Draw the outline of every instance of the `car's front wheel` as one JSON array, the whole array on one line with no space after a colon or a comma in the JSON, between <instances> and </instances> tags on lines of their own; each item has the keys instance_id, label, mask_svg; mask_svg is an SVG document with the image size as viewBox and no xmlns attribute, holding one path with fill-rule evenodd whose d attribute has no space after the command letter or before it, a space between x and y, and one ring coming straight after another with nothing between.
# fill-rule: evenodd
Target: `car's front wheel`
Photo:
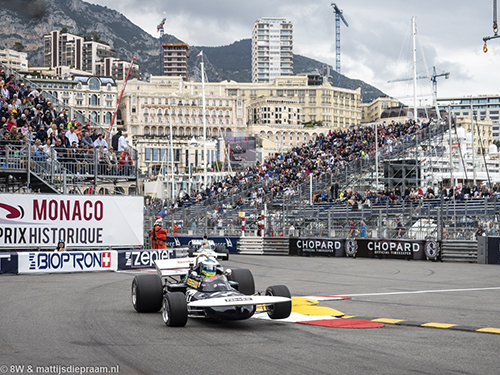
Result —
<instances>
[{"instance_id":1,"label":"car's front wheel","mask_svg":"<svg viewBox=\"0 0 500 375\"><path fill-rule=\"evenodd\" d=\"M238 282L238 291L246 295L253 295L255 292L255 285L252 273L249 269L232 269L232 273L229 276L229 280Z\"/></svg>"},{"instance_id":2,"label":"car's front wheel","mask_svg":"<svg viewBox=\"0 0 500 375\"><path fill-rule=\"evenodd\" d=\"M272 319L283 319L289 317L291 313L292 307L292 301L278 303L268 306L267 310L268 316ZM288 288L284 285L278 285L274 286L269 286L266 290L266 295L273 296L277 296L291 298L291 294Z\"/></svg>"},{"instance_id":3,"label":"car's front wheel","mask_svg":"<svg viewBox=\"0 0 500 375\"><path fill-rule=\"evenodd\" d=\"M162 317L164 322L167 326L174 327L181 327L186 325L188 316L187 304L184 293L178 292L171 292L166 294L163 300L162 311Z\"/></svg>"}]
</instances>

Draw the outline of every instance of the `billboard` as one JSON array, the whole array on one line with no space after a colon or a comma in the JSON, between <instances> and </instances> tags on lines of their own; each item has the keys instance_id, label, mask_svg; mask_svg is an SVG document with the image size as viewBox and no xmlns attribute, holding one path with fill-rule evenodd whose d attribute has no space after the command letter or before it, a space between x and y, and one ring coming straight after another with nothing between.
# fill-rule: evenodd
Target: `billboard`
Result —
<instances>
[{"instance_id":1,"label":"billboard","mask_svg":"<svg viewBox=\"0 0 500 375\"><path fill-rule=\"evenodd\" d=\"M227 158L232 162L256 162L256 137L225 137L224 140L226 155L226 160Z\"/></svg>"},{"instance_id":2,"label":"billboard","mask_svg":"<svg viewBox=\"0 0 500 375\"><path fill-rule=\"evenodd\" d=\"M68 248L80 248L118 246L143 246L143 198L139 196L132 197L128 196L52 195L34 194L0 194L0 248L50 248L55 249L59 240L64 240Z\"/></svg>"}]
</instances>

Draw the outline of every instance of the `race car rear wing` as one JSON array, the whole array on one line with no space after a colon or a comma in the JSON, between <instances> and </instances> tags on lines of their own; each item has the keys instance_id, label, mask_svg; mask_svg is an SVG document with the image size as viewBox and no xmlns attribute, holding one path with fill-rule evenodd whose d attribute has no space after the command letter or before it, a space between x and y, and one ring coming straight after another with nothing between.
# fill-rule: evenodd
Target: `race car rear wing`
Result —
<instances>
[{"instance_id":1,"label":"race car rear wing","mask_svg":"<svg viewBox=\"0 0 500 375\"><path fill-rule=\"evenodd\" d=\"M175 276L183 276L187 274L190 268L190 264L194 264L196 258L178 258L180 259L175 259L155 260L155 267L160 277Z\"/></svg>"}]
</instances>

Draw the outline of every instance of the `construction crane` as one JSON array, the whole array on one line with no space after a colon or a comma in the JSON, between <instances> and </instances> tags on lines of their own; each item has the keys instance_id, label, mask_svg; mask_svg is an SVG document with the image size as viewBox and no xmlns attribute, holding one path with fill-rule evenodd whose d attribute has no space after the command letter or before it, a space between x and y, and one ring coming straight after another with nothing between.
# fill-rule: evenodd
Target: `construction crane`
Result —
<instances>
[{"instance_id":1,"label":"construction crane","mask_svg":"<svg viewBox=\"0 0 500 375\"><path fill-rule=\"evenodd\" d=\"M340 74L341 68L340 60L341 56L340 43L340 20L342 20L346 27L350 27L347 22L343 15L343 11L340 9L338 7L335 3L330 3L333 9L335 14L336 34L336 66L337 78L337 82L336 87L340 87L341 82L341 78Z\"/></svg>"},{"instance_id":2,"label":"construction crane","mask_svg":"<svg viewBox=\"0 0 500 375\"><path fill-rule=\"evenodd\" d=\"M430 77L426 76L418 76L415 78L420 79L428 79L432 82L433 86L434 97L437 98L437 78L441 77L445 77L445 79L449 79L450 73L448 72L438 74L436 73L436 69L437 68L433 67L433 73ZM399 78L401 79L397 79L388 81L388 83L407 81L410 81L414 79L412 78Z\"/></svg>"},{"instance_id":3,"label":"construction crane","mask_svg":"<svg viewBox=\"0 0 500 375\"><path fill-rule=\"evenodd\" d=\"M492 36L484 37L483 40L484 42L483 51L485 54L488 50L487 45L487 41L493 39L500 38L500 35L498 35L498 31L497 10L497 0L493 0L493 29L494 35Z\"/></svg>"},{"instance_id":4,"label":"construction crane","mask_svg":"<svg viewBox=\"0 0 500 375\"><path fill-rule=\"evenodd\" d=\"M159 25L157 25L157 32L161 33L160 34L160 40L164 35L164 27L166 20L166 18L163 18Z\"/></svg>"}]
</instances>

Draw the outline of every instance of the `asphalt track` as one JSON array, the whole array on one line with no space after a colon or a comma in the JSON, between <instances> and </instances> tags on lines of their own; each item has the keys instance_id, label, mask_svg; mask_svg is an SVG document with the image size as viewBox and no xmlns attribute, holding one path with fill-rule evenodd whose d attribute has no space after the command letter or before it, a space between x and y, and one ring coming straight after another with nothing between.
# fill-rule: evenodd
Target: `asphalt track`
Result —
<instances>
[{"instance_id":1,"label":"asphalt track","mask_svg":"<svg viewBox=\"0 0 500 375\"><path fill-rule=\"evenodd\" d=\"M80 274L0 276L0 372L3 365L48 366L52 365L105 366L119 366L119 374L419 374L498 374L500 367L500 334L389 324L382 328L364 329L341 329L254 319L230 323L191 318L185 328L167 328L158 314L137 314L130 303L130 287L133 275L126 273ZM353 296L350 300L321 302L321 306L329 306L351 315L421 322L449 323L467 327L487 327L500 328L500 266L488 265L368 259L276 257L232 255L226 266L252 269L257 289L264 290L268 285L287 284L294 296L327 295Z\"/></svg>"}]
</instances>

